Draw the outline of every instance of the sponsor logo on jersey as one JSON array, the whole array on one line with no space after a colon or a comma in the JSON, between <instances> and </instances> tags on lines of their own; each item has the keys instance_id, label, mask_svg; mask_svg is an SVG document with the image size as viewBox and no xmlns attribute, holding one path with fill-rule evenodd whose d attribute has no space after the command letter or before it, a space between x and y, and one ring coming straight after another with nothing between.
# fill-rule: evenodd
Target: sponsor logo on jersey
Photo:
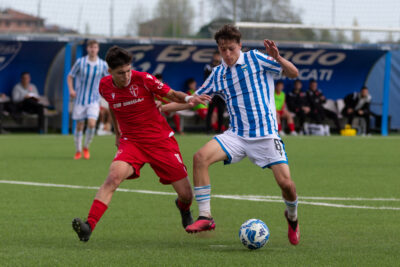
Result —
<instances>
[{"instance_id":1,"label":"sponsor logo on jersey","mask_svg":"<svg viewBox=\"0 0 400 267\"><path fill-rule=\"evenodd\" d=\"M115 98L115 93L113 93L111 94L113 101Z\"/></svg>"},{"instance_id":2,"label":"sponsor logo on jersey","mask_svg":"<svg viewBox=\"0 0 400 267\"><path fill-rule=\"evenodd\" d=\"M146 74L146 78L148 78L152 80L153 80L153 79L152 75L148 74Z\"/></svg>"}]
</instances>

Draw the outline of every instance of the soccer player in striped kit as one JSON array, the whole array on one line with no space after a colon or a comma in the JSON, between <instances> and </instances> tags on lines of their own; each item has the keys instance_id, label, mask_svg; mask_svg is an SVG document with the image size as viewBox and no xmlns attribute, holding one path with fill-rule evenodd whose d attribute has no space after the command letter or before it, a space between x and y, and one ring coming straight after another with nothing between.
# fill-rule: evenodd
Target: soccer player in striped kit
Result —
<instances>
[{"instance_id":1,"label":"soccer player in striped kit","mask_svg":"<svg viewBox=\"0 0 400 267\"><path fill-rule=\"evenodd\" d=\"M101 78L108 75L108 70L107 63L98 57L99 47L99 43L95 40L89 40L87 43L87 51L88 55L80 58L76 61L69 74L67 80L71 98L75 98L75 100L72 114L72 118L77 121L74 137L74 141L76 149L74 159L80 159L82 156L82 146L83 132L85 124L85 120L87 120L87 127L85 133L85 138L83 146L83 156L86 160L90 158L89 145L93 139L96 129L96 122L99 116L100 106L99 84Z\"/></svg>"},{"instance_id":2,"label":"soccer player in striped kit","mask_svg":"<svg viewBox=\"0 0 400 267\"><path fill-rule=\"evenodd\" d=\"M273 75L282 73L289 78L294 78L298 76L298 69L291 63L279 55L279 51L274 42L269 40L263 40L268 55L252 50L242 53L241 34L238 29L230 25L225 25L214 35L219 51L223 59L222 64L214 68L209 77L200 88L196 91L195 95L208 94L219 94L224 98L230 117L230 128L222 134L216 136L199 150L194 156L193 168L194 189L195 197L199 207L199 217L196 222L186 227L186 232L193 233L215 229L215 223L212 217L210 204L211 192L211 187L208 169L211 164L222 161L226 164L238 162L247 156L255 164L263 168L271 168L276 180L282 191L282 195L286 205L285 216L288 222L288 235L290 243L294 245L298 244L300 235L297 217L297 197L295 185L291 178L284 145L278 133L274 95L274 84ZM163 107L163 111L169 111L188 108L188 105L173 103Z\"/></svg>"}]
</instances>

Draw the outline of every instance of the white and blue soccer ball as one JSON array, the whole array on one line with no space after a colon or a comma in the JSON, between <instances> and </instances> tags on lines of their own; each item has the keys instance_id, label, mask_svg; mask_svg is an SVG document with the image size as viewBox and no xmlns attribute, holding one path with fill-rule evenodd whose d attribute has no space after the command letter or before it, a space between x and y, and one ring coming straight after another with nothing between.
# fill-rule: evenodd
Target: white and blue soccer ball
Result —
<instances>
[{"instance_id":1,"label":"white and blue soccer ball","mask_svg":"<svg viewBox=\"0 0 400 267\"><path fill-rule=\"evenodd\" d=\"M251 219L249 220L248 220L242 224L239 230L239 237L243 245L249 249L253 250L258 249L262 247L268 242L270 235L269 229L268 228L266 224L262 221L258 219Z\"/></svg>"}]
</instances>

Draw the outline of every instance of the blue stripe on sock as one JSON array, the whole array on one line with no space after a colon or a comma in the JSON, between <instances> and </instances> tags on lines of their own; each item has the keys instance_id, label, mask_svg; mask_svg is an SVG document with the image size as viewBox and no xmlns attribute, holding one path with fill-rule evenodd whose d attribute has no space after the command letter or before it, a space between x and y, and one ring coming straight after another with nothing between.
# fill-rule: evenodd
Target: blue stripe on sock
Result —
<instances>
[{"instance_id":1,"label":"blue stripe on sock","mask_svg":"<svg viewBox=\"0 0 400 267\"><path fill-rule=\"evenodd\" d=\"M211 188L211 185L205 185L207 186L194 187L194 190L207 189Z\"/></svg>"},{"instance_id":2,"label":"blue stripe on sock","mask_svg":"<svg viewBox=\"0 0 400 267\"><path fill-rule=\"evenodd\" d=\"M210 195L211 194L207 194L203 195L196 195L195 194L196 198L201 197L209 197Z\"/></svg>"},{"instance_id":3,"label":"blue stripe on sock","mask_svg":"<svg viewBox=\"0 0 400 267\"><path fill-rule=\"evenodd\" d=\"M196 199L197 202L201 202L207 200L211 199L210 198L209 196L208 198L200 199Z\"/></svg>"}]
</instances>

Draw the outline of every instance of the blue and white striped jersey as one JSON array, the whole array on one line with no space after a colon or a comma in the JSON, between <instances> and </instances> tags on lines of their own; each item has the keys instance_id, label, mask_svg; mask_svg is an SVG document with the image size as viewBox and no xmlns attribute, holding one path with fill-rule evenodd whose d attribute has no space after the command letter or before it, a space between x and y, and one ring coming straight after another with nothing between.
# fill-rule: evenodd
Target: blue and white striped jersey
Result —
<instances>
[{"instance_id":1,"label":"blue and white striped jersey","mask_svg":"<svg viewBox=\"0 0 400 267\"><path fill-rule=\"evenodd\" d=\"M230 67L224 62L215 68L209 77L204 83L195 93L199 95L204 94L220 94L225 100L230 118L230 126L228 130L242 137L248 137L252 138L263 137L277 137L278 128L277 130L276 111L274 97L274 85L273 74L279 75L282 70L280 65L271 57L256 50L252 50L245 53L241 52L237 61L234 66Z\"/></svg>"},{"instance_id":2,"label":"blue and white striped jersey","mask_svg":"<svg viewBox=\"0 0 400 267\"><path fill-rule=\"evenodd\" d=\"M75 104L84 106L90 104L95 103L100 101L99 88L99 84L102 77L109 75L107 63L103 60L99 58L94 62L89 61L88 56L86 56L78 59L73 66L69 74L70 75L75 78L75 85L76 95Z\"/></svg>"}]
</instances>

